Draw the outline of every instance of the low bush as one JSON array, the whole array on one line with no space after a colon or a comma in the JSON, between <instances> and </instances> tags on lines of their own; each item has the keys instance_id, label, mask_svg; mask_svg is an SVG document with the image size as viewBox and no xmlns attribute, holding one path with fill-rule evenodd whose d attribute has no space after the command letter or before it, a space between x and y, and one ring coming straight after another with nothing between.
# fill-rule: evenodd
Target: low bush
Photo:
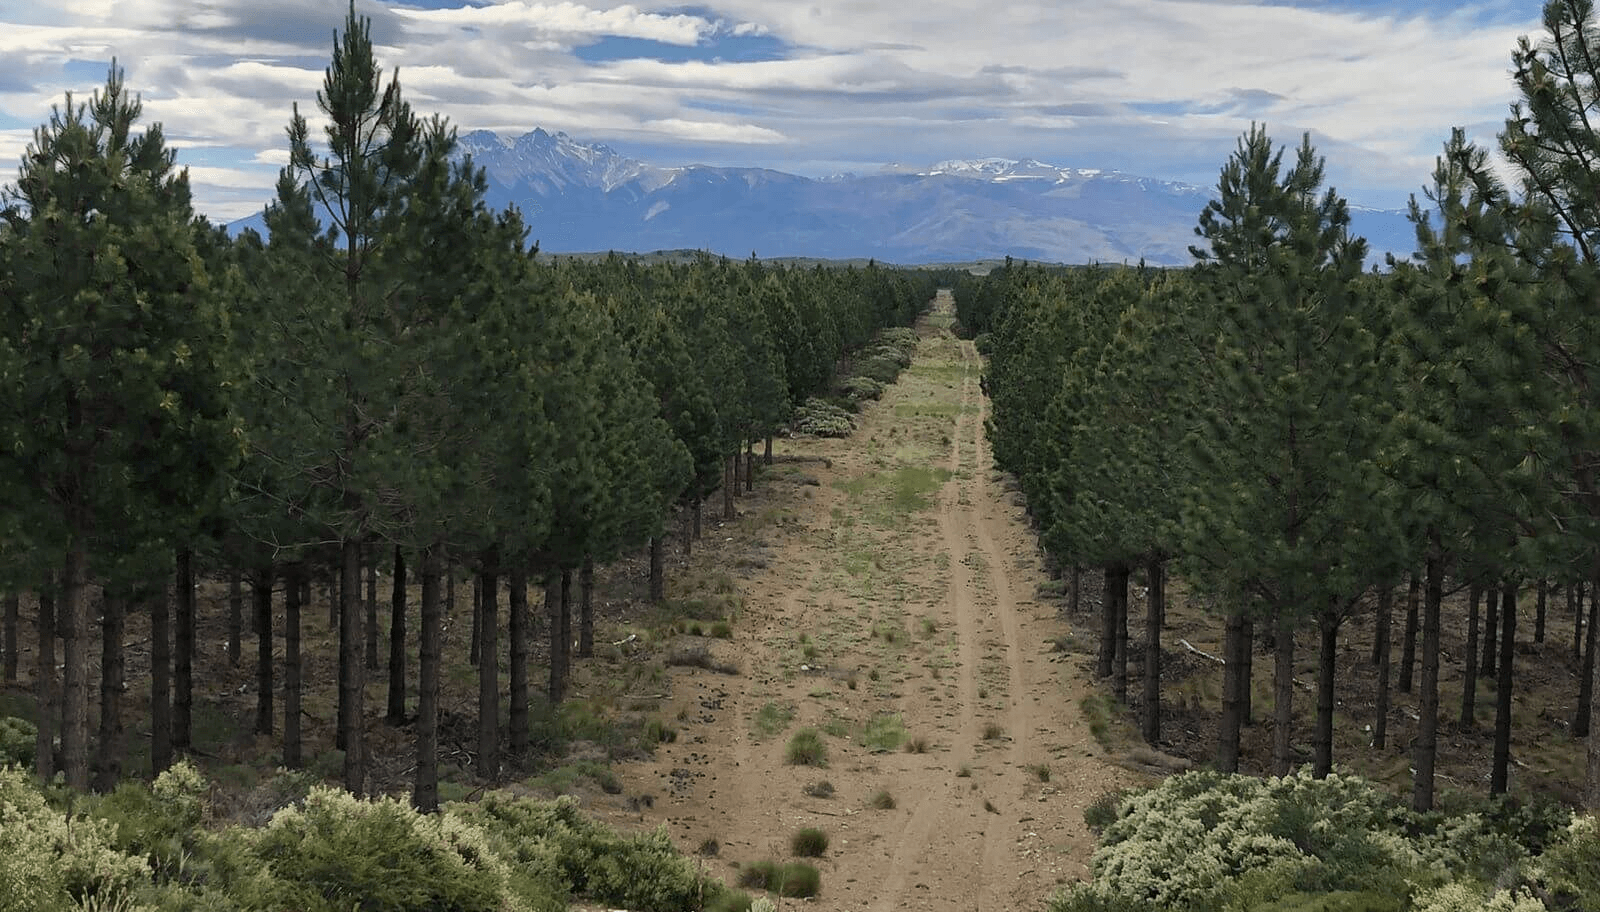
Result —
<instances>
[{"instance_id":1,"label":"low bush","mask_svg":"<svg viewBox=\"0 0 1600 912\"><path fill-rule=\"evenodd\" d=\"M781 863L769 860L750 863L741 870L739 886L754 889L761 889L782 897L795 898L806 898L816 896L820 890L820 874L816 868L808 864L797 862Z\"/></svg>"},{"instance_id":2,"label":"low bush","mask_svg":"<svg viewBox=\"0 0 1600 912\"><path fill-rule=\"evenodd\" d=\"M144 859L119 851L115 846L115 825L93 817L69 816L49 806L32 780L31 774L17 767L0 767L0 912L65 912L91 902L110 907L125 901L136 888L149 882L150 870Z\"/></svg>"},{"instance_id":3,"label":"low bush","mask_svg":"<svg viewBox=\"0 0 1600 912\"><path fill-rule=\"evenodd\" d=\"M829 846L829 838L826 833L817 828L807 827L796 831L791 838L790 847L793 855L801 857L820 857L825 854Z\"/></svg>"},{"instance_id":4,"label":"low bush","mask_svg":"<svg viewBox=\"0 0 1600 912\"><path fill-rule=\"evenodd\" d=\"M848 437L855 429L854 418L845 409L816 398L811 398L795 409L791 422L791 429L795 434L819 437Z\"/></svg>"},{"instance_id":5,"label":"low bush","mask_svg":"<svg viewBox=\"0 0 1600 912\"><path fill-rule=\"evenodd\" d=\"M845 379L840 385L841 393L849 400L856 402L880 399L885 389L884 384L870 377L856 376Z\"/></svg>"},{"instance_id":6,"label":"low bush","mask_svg":"<svg viewBox=\"0 0 1600 912\"><path fill-rule=\"evenodd\" d=\"M788 764L820 767L827 766L827 748L820 732L811 728L805 728L795 733L788 742L785 756Z\"/></svg>"},{"instance_id":7,"label":"low bush","mask_svg":"<svg viewBox=\"0 0 1600 912\"><path fill-rule=\"evenodd\" d=\"M12 717L0 717L0 766L18 766L31 769L34 761L37 737L37 729L32 723L20 718Z\"/></svg>"}]
</instances>

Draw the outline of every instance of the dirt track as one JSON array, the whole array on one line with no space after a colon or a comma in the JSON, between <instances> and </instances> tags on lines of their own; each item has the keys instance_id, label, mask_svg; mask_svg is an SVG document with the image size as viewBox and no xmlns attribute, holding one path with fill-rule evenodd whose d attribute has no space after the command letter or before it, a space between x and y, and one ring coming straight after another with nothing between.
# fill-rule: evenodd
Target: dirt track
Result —
<instances>
[{"instance_id":1,"label":"dirt track","mask_svg":"<svg viewBox=\"0 0 1600 912\"><path fill-rule=\"evenodd\" d=\"M842 910L1039 908L1058 883L1082 875L1093 845L1080 813L1097 795L1131 781L1130 773L1106 763L1078 708L1090 685L1051 646L1070 626L1034 594L1044 577L1022 511L991 465L974 346L949 334L951 300L944 292L924 324L917 362L881 400L864 408L859 430L848 440L785 440L757 493L738 502L744 518L713 531L712 555L743 570L737 585L745 600L731 643L713 643L717 655L737 661L741 675L672 668L670 714L681 720L677 742L661 746L654 760L622 768L625 794L650 794L654 804L624 816L636 825L662 822L688 852L713 839L720 848L707 867L735 883L741 863L788 856L789 836L801 826L818 826L831 836L816 907ZM802 727L822 729L829 753L826 769L785 764L785 744ZM890 749L895 716L904 724L906 740L925 743L925 752ZM879 811L869 802L882 789L894 796L896 808ZM824 799L805 791L825 779L835 791Z\"/></svg>"}]
</instances>

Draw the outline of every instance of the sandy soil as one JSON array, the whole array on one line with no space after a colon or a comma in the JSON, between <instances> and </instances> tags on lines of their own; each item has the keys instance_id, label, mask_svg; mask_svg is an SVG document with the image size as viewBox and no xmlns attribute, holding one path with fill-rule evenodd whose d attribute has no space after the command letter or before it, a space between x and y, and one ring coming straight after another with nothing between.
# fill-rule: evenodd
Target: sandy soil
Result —
<instances>
[{"instance_id":1,"label":"sandy soil","mask_svg":"<svg viewBox=\"0 0 1600 912\"><path fill-rule=\"evenodd\" d=\"M759 492L738 501L746 517L713 530L711 546L746 569L738 585L745 601L732 642L712 645L742 668L737 676L696 668L672 668L669 713L680 720L677 742L663 745L651 761L619 766L626 795L649 796L609 815L628 826L663 824L687 852L717 841L706 867L734 884L743 863L788 857L790 836L801 827L821 827L830 837L816 907L843 910L1040 908L1058 884L1082 876L1094 844L1081 810L1102 793L1133 781L1135 775L1108 763L1077 708L1092 684L1052 647L1070 623L1034 593L1045 577L1021 509L991 465L975 349L948 333L952 301L943 293L919 329L924 338L916 362L882 398L864 409L858 431L848 440L784 440ZM785 763L786 741L805 726L822 730L829 753L825 769ZM868 723L891 726L896 716L921 752L891 748L893 737L868 745ZM876 810L870 801L882 789L894 797L894 809ZM832 797L813 797L806 788L827 781Z\"/></svg>"}]
</instances>

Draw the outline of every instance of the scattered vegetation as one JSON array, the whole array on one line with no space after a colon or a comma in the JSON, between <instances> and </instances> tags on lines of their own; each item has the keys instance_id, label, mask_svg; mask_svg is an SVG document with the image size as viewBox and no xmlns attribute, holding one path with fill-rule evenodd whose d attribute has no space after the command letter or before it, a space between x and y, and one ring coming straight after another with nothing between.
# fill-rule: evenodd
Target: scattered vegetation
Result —
<instances>
[{"instance_id":1,"label":"scattered vegetation","mask_svg":"<svg viewBox=\"0 0 1600 912\"><path fill-rule=\"evenodd\" d=\"M886 790L879 790L870 798L869 805L873 808L879 810L893 810L896 806L896 801L892 794Z\"/></svg>"},{"instance_id":2,"label":"scattered vegetation","mask_svg":"<svg viewBox=\"0 0 1600 912\"><path fill-rule=\"evenodd\" d=\"M792 704L768 701L758 710L753 721L753 729L755 736L759 739L771 738L783 732L793 720L795 709Z\"/></svg>"},{"instance_id":3,"label":"scattered vegetation","mask_svg":"<svg viewBox=\"0 0 1600 912\"><path fill-rule=\"evenodd\" d=\"M826 853L829 846L829 838L821 829L807 827L796 831L791 838L790 845L792 855L800 857L821 857Z\"/></svg>"},{"instance_id":4,"label":"scattered vegetation","mask_svg":"<svg viewBox=\"0 0 1600 912\"><path fill-rule=\"evenodd\" d=\"M829 780L821 780L820 781L806 785L803 790L805 794L811 797L822 799L829 799L833 797L835 793L835 788Z\"/></svg>"},{"instance_id":5,"label":"scattered vegetation","mask_svg":"<svg viewBox=\"0 0 1600 912\"><path fill-rule=\"evenodd\" d=\"M816 896L820 890L820 874L814 866L799 862L782 863L770 860L763 860L746 865L740 872L739 885L747 888L761 889L782 897L795 898L807 898Z\"/></svg>"},{"instance_id":6,"label":"scattered vegetation","mask_svg":"<svg viewBox=\"0 0 1600 912\"><path fill-rule=\"evenodd\" d=\"M897 713L882 713L874 716L865 724L860 736L860 743L870 751L879 753L884 752L891 752L899 749L907 737L907 733L902 716Z\"/></svg>"},{"instance_id":7,"label":"scattered vegetation","mask_svg":"<svg viewBox=\"0 0 1600 912\"><path fill-rule=\"evenodd\" d=\"M825 767L827 763L827 748L820 732L811 728L805 728L795 733L788 742L785 755L788 764L818 767Z\"/></svg>"}]
</instances>

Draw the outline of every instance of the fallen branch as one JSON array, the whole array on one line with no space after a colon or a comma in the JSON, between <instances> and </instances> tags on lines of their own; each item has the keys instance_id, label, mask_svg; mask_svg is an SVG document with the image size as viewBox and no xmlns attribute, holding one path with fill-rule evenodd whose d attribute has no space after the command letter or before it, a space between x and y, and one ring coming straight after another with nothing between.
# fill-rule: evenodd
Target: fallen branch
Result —
<instances>
[{"instance_id":1,"label":"fallen branch","mask_svg":"<svg viewBox=\"0 0 1600 912\"><path fill-rule=\"evenodd\" d=\"M1185 639L1180 639L1180 643L1190 652L1200 656L1220 665L1227 665L1226 660L1199 649L1192 645Z\"/></svg>"}]
</instances>

